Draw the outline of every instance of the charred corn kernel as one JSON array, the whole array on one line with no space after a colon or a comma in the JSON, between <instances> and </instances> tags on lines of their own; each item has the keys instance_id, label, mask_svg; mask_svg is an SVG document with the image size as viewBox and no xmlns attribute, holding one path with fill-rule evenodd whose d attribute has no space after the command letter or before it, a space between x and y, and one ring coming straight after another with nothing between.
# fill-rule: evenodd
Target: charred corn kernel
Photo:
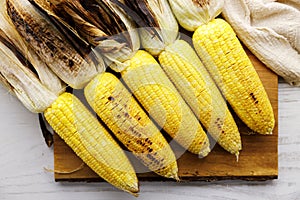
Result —
<instances>
[{"instance_id":1,"label":"charred corn kernel","mask_svg":"<svg viewBox=\"0 0 300 200\"><path fill-rule=\"evenodd\" d=\"M200 26L195 32L193 36L193 41L195 48L204 64L207 69L221 90L223 94L239 117L246 125L257 133L266 134L271 134L274 127L275 121L272 107L261 81L250 60L243 49L234 32L228 23L221 19L215 19L206 24Z\"/></svg>"},{"instance_id":2,"label":"charred corn kernel","mask_svg":"<svg viewBox=\"0 0 300 200\"><path fill-rule=\"evenodd\" d=\"M130 92L125 87L121 81L112 74L108 73L104 73L99 75L89 83L85 90L85 96L89 103L99 116L112 131L121 142L146 166L151 170L164 177L178 179L177 171L178 172L177 164L175 156L168 143L158 129L138 104Z\"/></svg>"},{"instance_id":3,"label":"charred corn kernel","mask_svg":"<svg viewBox=\"0 0 300 200\"><path fill-rule=\"evenodd\" d=\"M186 101L205 128L223 148L233 154L239 155L238 154L241 149L241 138L236 124L220 92L214 82L209 75L209 74L199 59L196 53L189 44L182 40L178 40L166 47L164 51L159 56L160 63L163 69L174 84L182 96Z\"/></svg>"},{"instance_id":4,"label":"charred corn kernel","mask_svg":"<svg viewBox=\"0 0 300 200\"><path fill-rule=\"evenodd\" d=\"M52 127L58 134L73 150L85 163L101 177L116 187L133 194L138 193L138 187L137 178L134 170L123 151L106 130L101 125L97 120L84 106L76 97L68 93L64 93L57 98L57 99L44 113L46 119Z\"/></svg>"},{"instance_id":5,"label":"charred corn kernel","mask_svg":"<svg viewBox=\"0 0 300 200\"><path fill-rule=\"evenodd\" d=\"M126 63L130 66L120 73L125 82L142 105L150 115L158 124L161 127L182 146L193 153L205 156L209 153L209 142L207 137L200 124L190 109L179 94L175 87L170 81L154 58L147 52L140 50Z\"/></svg>"}]
</instances>

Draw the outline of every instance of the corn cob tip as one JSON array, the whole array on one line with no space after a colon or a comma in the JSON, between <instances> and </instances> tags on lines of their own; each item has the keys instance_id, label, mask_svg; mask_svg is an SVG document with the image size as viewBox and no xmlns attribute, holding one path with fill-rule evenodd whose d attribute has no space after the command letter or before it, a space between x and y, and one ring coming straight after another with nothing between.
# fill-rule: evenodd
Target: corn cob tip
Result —
<instances>
[{"instance_id":1,"label":"corn cob tip","mask_svg":"<svg viewBox=\"0 0 300 200\"><path fill-rule=\"evenodd\" d=\"M139 187L138 183L133 183L135 184L127 185L126 192L127 190L127 192L135 197L138 197L139 196L138 192L139 194Z\"/></svg>"},{"instance_id":2,"label":"corn cob tip","mask_svg":"<svg viewBox=\"0 0 300 200\"><path fill-rule=\"evenodd\" d=\"M199 154L200 159L201 158L205 157L209 154L211 150L209 145L205 146L204 146L201 150Z\"/></svg>"},{"instance_id":3,"label":"corn cob tip","mask_svg":"<svg viewBox=\"0 0 300 200\"><path fill-rule=\"evenodd\" d=\"M164 176L164 177L176 180L177 182L180 181L178 174L178 169L177 164L176 162L176 167L173 167L172 171L171 169L170 172L162 176ZM159 173L157 173L161 175L163 174Z\"/></svg>"},{"instance_id":4,"label":"corn cob tip","mask_svg":"<svg viewBox=\"0 0 300 200\"><path fill-rule=\"evenodd\" d=\"M171 176L169 177L173 179L174 179L178 182L180 182L180 179L177 172L175 173Z\"/></svg>"},{"instance_id":5,"label":"corn cob tip","mask_svg":"<svg viewBox=\"0 0 300 200\"><path fill-rule=\"evenodd\" d=\"M266 131L265 135L272 135L273 133L273 128L269 128L267 132Z\"/></svg>"},{"instance_id":6,"label":"corn cob tip","mask_svg":"<svg viewBox=\"0 0 300 200\"><path fill-rule=\"evenodd\" d=\"M238 152L235 154L236 158L236 162L240 161L239 160L239 152Z\"/></svg>"}]
</instances>

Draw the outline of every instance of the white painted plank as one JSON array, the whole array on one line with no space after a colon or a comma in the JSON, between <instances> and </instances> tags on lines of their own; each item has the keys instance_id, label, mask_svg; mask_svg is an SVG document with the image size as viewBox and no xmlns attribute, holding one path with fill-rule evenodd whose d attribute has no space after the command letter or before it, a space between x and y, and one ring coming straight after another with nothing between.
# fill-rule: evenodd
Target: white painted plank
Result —
<instances>
[{"instance_id":1,"label":"white painted plank","mask_svg":"<svg viewBox=\"0 0 300 200\"><path fill-rule=\"evenodd\" d=\"M10 96L1 87L0 92L0 114L1 136L0 144L1 148L0 155L1 160L0 167L0 200L21 200L41 199L45 200L62 199L82 200L83 199L96 200L136 199L129 195L119 191L106 183L58 183L54 182L53 174L45 171L43 167L53 168L53 150L46 147L38 127L37 115L30 113L14 98ZM139 199L144 200L157 199L176 200L183 199L187 200L202 199L214 199L218 200L237 199L253 199L257 200L262 199L299 199L300 195L300 127L299 123L300 119L300 89L291 87L281 82L279 85L279 179L274 181L260 182L232 181L223 181L212 183L201 182L191 183L155 183L141 182L141 194Z\"/></svg>"}]
</instances>

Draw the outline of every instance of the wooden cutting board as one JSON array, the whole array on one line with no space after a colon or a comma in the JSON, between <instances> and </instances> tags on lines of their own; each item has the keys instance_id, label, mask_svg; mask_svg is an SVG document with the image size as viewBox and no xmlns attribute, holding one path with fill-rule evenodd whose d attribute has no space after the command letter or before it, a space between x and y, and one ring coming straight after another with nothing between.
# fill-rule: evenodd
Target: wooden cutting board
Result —
<instances>
[{"instance_id":1,"label":"wooden cutting board","mask_svg":"<svg viewBox=\"0 0 300 200\"><path fill-rule=\"evenodd\" d=\"M210 181L215 180L232 179L261 180L276 179L278 175L278 80L277 75L272 72L268 69L256 58L247 50L246 50L258 73L262 81L267 92L273 107L276 121L276 125L272 135L268 136L258 135L246 135L251 131L235 116L239 128L242 135L242 139L243 149L240 154L238 163L235 156L228 153L216 144L211 152L207 157L199 159L197 155L193 155L187 152L182 155L178 160L179 172L179 177L183 180L193 181L198 180L203 180ZM83 162L73 152L56 134L54 139L54 167L55 171L70 172L82 165ZM55 173L55 181L104 181L89 168L84 164L83 168L72 173ZM149 181L158 180L168 180L151 173L138 173L139 180ZM131 162L136 163L136 159Z\"/></svg>"}]
</instances>

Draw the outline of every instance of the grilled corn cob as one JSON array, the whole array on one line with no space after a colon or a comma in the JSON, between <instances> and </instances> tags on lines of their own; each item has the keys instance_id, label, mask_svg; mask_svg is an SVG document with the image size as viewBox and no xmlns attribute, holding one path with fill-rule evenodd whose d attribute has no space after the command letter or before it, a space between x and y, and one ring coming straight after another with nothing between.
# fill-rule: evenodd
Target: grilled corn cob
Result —
<instances>
[{"instance_id":1,"label":"grilled corn cob","mask_svg":"<svg viewBox=\"0 0 300 200\"><path fill-rule=\"evenodd\" d=\"M8 0L8 9L11 17L18 30L29 42L33 48L37 49L41 47L47 49L39 54L44 59L50 55L50 60L53 61L53 55L56 56L54 60L56 64L59 63L66 64L64 57L71 60L72 65L70 70L60 69L60 67L55 65L56 72L63 71L63 76L69 75L64 80L73 87L84 87L86 83L90 82L94 75L94 71L85 70L86 65L88 65L76 51L67 41L60 41L64 36L60 34L56 35L57 31L53 25L47 20L45 16L37 11L33 15L20 6L23 4L31 9L33 9L31 4L27 3L15 3L10 0ZM130 144L127 143L128 139L124 137L125 132L120 134L118 129L112 126L109 126L119 138L131 150L152 170L164 176L177 179L177 166L175 157L167 143L159 142L158 138L164 139L161 135L159 137L160 132L155 132L155 136L153 138L149 138L154 147L147 144L147 148L153 148L153 153L149 153L148 156L144 154L138 155L137 153L142 147L138 140L132 140ZM118 110L118 113L113 113L117 116L121 116L120 120L115 122L119 122L123 121L129 123L134 123L124 116L121 110ZM49 33L54 34L50 39L55 40L51 47L46 43L41 41L45 40L49 42ZM103 118L108 126L112 123L105 117L102 116L106 113L98 112L99 116ZM50 9L48 6L42 5L42 1L35 1L41 8ZM136 130L127 129L128 135L134 134ZM79 20L77 14L68 10L70 14L76 15L75 21ZM96 107L92 106L96 111L102 107L100 105ZM67 52L62 51L62 45L64 45L63 48L68 48ZM105 51L113 50L112 48L106 47ZM25 23L20 25L20 21L25 19ZM162 151L160 149L164 145L166 150ZM87 97L92 96L93 95L86 92ZM155 159L155 163L150 163L151 159ZM28 26L30 29L29 33L27 29L23 29ZM51 10L46 10L46 13L51 13ZM93 99L89 98L91 104L93 103ZM111 120L117 119L115 117L111 116ZM135 103L136 109L139 108L137 103ZM76 73L73 73L73 65ZM86 91L94 92L94 91L87 89ZM156 144L160 148L154 148ZM72 1L73 5L77 2L76 1ZM111 53L107 55L113 55L116 53ZM101 103L97 98L96 102ZM100 92L99 96L104 94ZM99 87L104 90L108 89ZM37 17L36 21L33 17ZM87 28L91 26L83 26ZM60 42L64 42L65 43L60 44ZM122 43L120 47L124 46ZM151 154L158 154L154 156ZM66 67L65 64L62 68ZM138 38L137 34L135 37ZM82 78L77 78L79 76Z\"/></svg>"},{"instance_id":2,"label":"grilled corn cob","mask_svg":"<svg viewBox=\"0 0 300 200\"><path fill-rule=\"evenodd\" d=\"M156 1L150 0L138 1L130 0L126 0L127 5L137 13L138 13L141 19L146 19L145 23L151 27L149 28L140 29L141 38L143 46L153 55L157 55L160 63L163 69L170 79L174 84L182 96L192 109L195 114L204 126L213 137L222 147L231 153L238 155L241 148L241 141L239 132L234 120L228 109L226 104L221 94L191 46L187 42L178 39L178 25L175 18L172 14L167 1L163 0ZM154 43L160 45L151 45Z\"/></svg>"},{"instance_id":3,"label":"grilled corn cob","mask_svg":"<svg viewBox=\"0 0 300 200\"><path fill-rule=\"evenodd\" d=\"M97 45L96 49L101 52L107 63L114 70L120 72L125 82L146 110L150 113L152 118L183 146L192 152L198 154L205 156L209 150L209 142L207 137L200 124L160 67L151 55L141 51L137 51L139 47L139 41L137 33L134 29L133 22L129 20L124 11L118 6L116 1L86 2L82 3L78 1L60 1L55 6L56 14L65 19L72 19L76 26L87 30L80 30L79 34L93 45ZM77 15L69 14L73 12L65 12L71 8ZM94 27L88 26L82 26L84 21ZM101 30L95 32L95 27ZM89 14L82 10L90 11ZM87 15L93 15L92 19ZM113 22L117 26L111 26ZM124 34L124 29L127 30ZM161 114L165 112L164 116Z\"/></svg>"},{"instance_id":4,"label":"grilled corn cob","mask_svg":"<svg viewBox=\"0 0 300 200\"><path fill-rule=\"evenodd\" d=\"M163 52L159 56L159 60L165 71L181 93L203 125L218 143L226 150L233 154L237 155L242 148L240 134L233 118L221 94L196 54L189 44L181 40L177 40L171 45L167 46Z\"/></svg>"},{"instance_id":5,"label":"grilled corn cob","mask_svg":"<svg viewBox=\"0 0 300 200\"><path fill-rule=\"evenodd\" d=\"M181 25L187 29L195 31L193 38L193 44L199 56L207 69L221 90L223 94L239 117L248 127L258 133L265 134L271 134L275 124L274 114L270 102L263 86L250 60L247 56L230 25L225 21L221 19L214 19L215 16L219 14L223 5L223 1L208 0L204 1L197 1L187 0L181 1L175 0L170 2L173 11Z\"/></svg>"},{"instance_id":6,"label":"grilled corn cob","mask_svg":"<svg viewBox=\"0 0 300 200\"><path fill-rule=\"evenodd\" d=\"M138 192L137 178L131 165L122 150L105 129L98 122L96 118L91 115L80 101L74 96L68 93L64 93L58 97L56 101L47 108L44 113L46 119L52 127L59 135L73 150L88 166L105 180L117 187L121 189L134 194Z\"/></svg>"},{"instance_id":7,"label":"grilled corn cob","mask_svg":"<svg viewBox=\"0 0 300 200\"><path fill-rule=\"evenodd\" d=\"M92 81L88 85L85 89L85 95L89 103L100 117L115 134L120 141L138 158L142 161L143 164L151 170L164 177L178 179L177 173L178 171L176 159L170 147L165 139L155 125L151 121L150 119L122 83L113 75L109 73L104 73L99 75Z\"/></svg>"},{"instance_id":8,"label":"grilled corn cob","mask_svg":"<svg viewBox=\"0 0 300 200\"><path fill-rule=\"evenodd\" d=\"M191 152L199 155L206 156L209 152L209 141L200 124L192 112L178 93L173 85L166 76L157 61L147 52L140 50L128 61L129 67L121 72L122 77L139 101L163 129L180 144Z\"/></svg>"},{"instance_id":9,"label":"grilled corn cob","mask_svg":"<svg viewBox=\"0 0 300 200\"><path fill-rule=\"evenodd\" d=\"M11 93L15 94L28 110L35 113L44 113L47 120L52 127L65 141L82 160L93 170L100 176L115 186L134 195L138 192L137 178L133 168L122 150L109 134L76 97L68 93L64 93L59 96L51 91L41 83L36 74L23 64L28 62L18 49L9 49L16 46L9 43L12 42L6 39L10 36L0 37L0 54L1 58L0 67L0 80Z\"/></svg>"}]
</instances>

